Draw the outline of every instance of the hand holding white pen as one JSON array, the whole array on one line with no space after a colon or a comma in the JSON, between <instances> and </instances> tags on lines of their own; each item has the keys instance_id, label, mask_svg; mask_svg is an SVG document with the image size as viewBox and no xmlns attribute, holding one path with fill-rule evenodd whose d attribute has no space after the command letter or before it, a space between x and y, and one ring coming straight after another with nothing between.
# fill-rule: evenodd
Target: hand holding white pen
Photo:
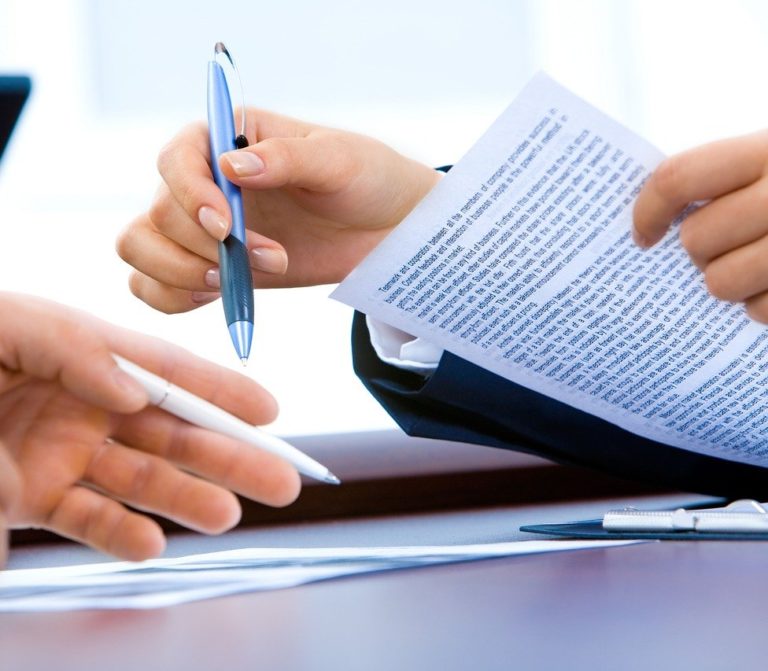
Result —
<instances>
[{"instance_id":1,"label":"hand holding white pen","mask_svg":"<svg viewBox=\"0 0 768 671\"><path fill-rule=\"evenodd\" d=\"M276 417L277 405L267 390L248 377L225 369L159 339L119 327L67 306L31 296L0 291L0 320L2 335L0 358L0 565L3 553L4 528L42 528L122 559L141 560L163 554L166 537L156 517L204 534L220 534L236 526L242 515L237 495L268 506L282 507L293 502L302 489L297 470L287 459L220 433L199 427L149 404L150 396L156 401L162 399L117 366L113 352L167 377L196 396L214 401L222 408L252 424L266 424Z\"/></svg>"},{"instance_id":2,"label":"hand holding white pen","mask_svg":"<svg viewBox=\"0 0 768 671\"><path fill-rule=\"evenodd\" d=\"M294 466L300 473L330 484L339 484L340 480L325 467L283 440L247 423L214 405L125 359L117 355L113 355L118 366L140 384L146 391L152 404L188 422L252 445L283 458Z\"/></svg>"}]
</instances>

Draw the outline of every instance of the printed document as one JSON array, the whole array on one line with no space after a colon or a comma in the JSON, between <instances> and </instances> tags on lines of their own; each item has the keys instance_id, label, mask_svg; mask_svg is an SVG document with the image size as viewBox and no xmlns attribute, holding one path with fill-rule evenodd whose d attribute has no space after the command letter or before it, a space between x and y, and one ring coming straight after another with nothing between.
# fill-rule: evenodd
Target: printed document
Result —
<instances>
[{"instance_id":1,"label":"printed document","mask_svg":"<svg viewBox=\"0 0 768 671\"><path fill-rule=\"evenodd\" d=\"M652 250L637 249L631 238L632 207L641 186L663 157L654 147L542 74L534 78L492 127L404 221L349 275L332 296L371 316L424 339L512 381L614 423L634 433L678 447L741 462L768 466L768 328L750 321L742 306L718 301L707 293L702 276L679 243L677 226Z\"/></svg>"},{"instance_id":2,"label":"printed document","mask_svg":"<svg viewBox=\"0 0 768 671\"><path fill-rule=\"evenodd\" d=\"M112 562L84 565L0 571L0 612L62 611L84 609L140 609L164 607L223 595L290 587L312 582L371 572L530 554L627 545L646 541L532 540L524 541L461 545L387 547L267 548L251 548L138 562Z\"/></svg>"}]
</instances>

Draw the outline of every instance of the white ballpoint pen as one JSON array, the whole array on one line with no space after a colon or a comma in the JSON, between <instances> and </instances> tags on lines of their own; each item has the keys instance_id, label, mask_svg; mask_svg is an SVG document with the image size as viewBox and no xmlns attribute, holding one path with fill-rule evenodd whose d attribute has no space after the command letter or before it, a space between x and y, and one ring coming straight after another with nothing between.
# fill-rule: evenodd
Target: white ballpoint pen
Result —
<instances>
[{"instance_id":1,"label":"white ballpoint pen","mask_svg":"<svg viewBox=\"0 0 768 671\"><path fill-rule=\"evenodd\" d=\"M291 463L300 473L330 484L340 484L340 480L325 467L285 441L241 420L222 409L119 356L113 354L114 359L120 368L134 379L146 390L151 404L194 425L225 435L276 455Z\"/></svg>"}]
</instances>

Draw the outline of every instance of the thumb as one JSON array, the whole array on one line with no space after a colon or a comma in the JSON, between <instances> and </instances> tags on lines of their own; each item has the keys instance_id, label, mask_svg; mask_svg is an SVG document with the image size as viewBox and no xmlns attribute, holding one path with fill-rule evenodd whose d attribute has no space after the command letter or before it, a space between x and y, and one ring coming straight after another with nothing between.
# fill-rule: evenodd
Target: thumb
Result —
<instances>
[{"instance_id":1,"label":"thumb","mask_svg":"<svg viewBox=\"0 0 768 671\"><path fill-rule=\"evenodd\" d=\"M109 411L125 413L136 412L147 404L148 398L142 387L117 366L104 337L100 333L99 322L93 317L62 305L28 296L0 293L0 322L3 326L0 336L0 394L2 390L2 369L60 383L65 389L81 400Z\"/></svg>"},{"instance_id":2,"label":"thumb","mask_svg":"<svg viewBox=\"0 0 768 671\"><path fill-rule=\"evenodd\" d=\"M293 186L323 193L335 191L345 187L357 173L354 155L345 144L341 134L330 132L316 132L304 137L269 138L241 150L224 153L220 158L220 166L227 178L243 187L254 190L272 189L287 186Z\"/></svg>"}]
</instances>

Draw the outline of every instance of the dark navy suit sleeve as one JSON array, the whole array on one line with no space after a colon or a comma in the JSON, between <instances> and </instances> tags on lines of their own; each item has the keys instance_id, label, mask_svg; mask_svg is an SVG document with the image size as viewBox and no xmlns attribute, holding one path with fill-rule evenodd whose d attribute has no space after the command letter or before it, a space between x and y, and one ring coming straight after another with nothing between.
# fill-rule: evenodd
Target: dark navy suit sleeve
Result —
<instances>
[{"instance_id":1,"label":"dark navy suit sleeve","mask_svg":"<svg viewBox=\"0 0 768 671\"><path fill-rule=\"evenodd\" d=\"M426 380L421 376L383 363L372 348L364 315L356 313L353 325L352 342L355 371L367 388L408 435L464 442L528 452L560 462L595 468L622 477L685 490L732 497L747 497L768 500L768 469L700 455L651 441L626 431L608 422L516 384L447 352L443 356L436 371Z\"/></svg>"}]
</instances>

